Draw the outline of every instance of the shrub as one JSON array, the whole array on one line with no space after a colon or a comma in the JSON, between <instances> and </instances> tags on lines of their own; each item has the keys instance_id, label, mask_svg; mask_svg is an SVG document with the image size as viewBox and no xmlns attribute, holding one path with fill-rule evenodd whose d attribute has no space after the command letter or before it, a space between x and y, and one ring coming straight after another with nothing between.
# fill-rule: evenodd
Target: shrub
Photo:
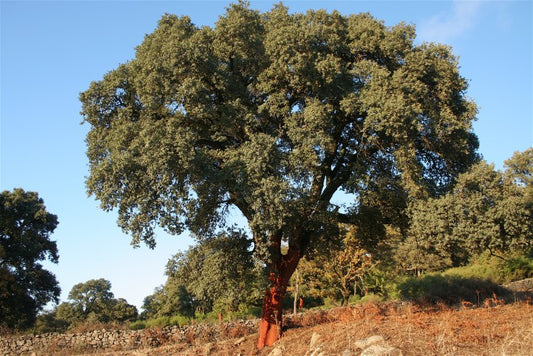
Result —
<instances>
[{"instance_id":1,"label":"shrub","mask_svg":"<svg viewBox=\"0 0 533 356\"><path fill-rule=\"evenodd\" d=\"M386 300L385 296L371 293L368 294L364 296L360 299L360 303L374 303L381 302Z\"/></svg>"},{"instance_id":2,"label":"shrub","mask_svg":"<svg viewBox=\"0 0 533 356\"><path fill-rule=\"evenodd\" d=\"M32 331L36 334L40 334L52 332L64 332L68 329L69 325L67 321L62 319L58 319L53 311L51 312L46 312L37 316L35 324Z\"/></svg>"},{"instance_id":3,"label":"shrub","mask_svg":"<svg viewBox=\"0 0 533 356\"><path fill-rule=\"evenodd\" d=\"M232 318L235 319L248 319L259 318L261 315L261 307L259 306L250 306L242 305L239 309L238 311L232 313Z\"/></svg>"},{"instance_id":4,"label":"shrub","mask_svg":"<svg viewBox=\"0 0 533 356\"><path fill-rule=\"evenodd\" d=\"M471 279L475 279L488 280L495 283L504 283L505 279L502 275L500 265L490 264L483 264L475 263L467 266L452 268L447 270L442 273L445 276L452 276L460 278Z\"/></svg>"},{"instance_id":5,"label":"shrub","mask_svg":"<svg viewBox=\"0 0 533 356\"><path fill-rule=\"evenodd\" d=\"M138 320L137 321L130 323L130 324L129 328L132 330L138 330L145 329L146 327L146 321Z\"/></svg>"},{"instance_id":6,"label":"shrub","mask_svg":"<svg viewBox=\"0 0 533 356\"><path fill-rule=\"evenodd\" d=\"M350 295L348 302L349 305L356 304L360 303L361 299L361 296L357 295Z\"/></svg>"},{"instance_id":7,"label":"shrub","mask_svg":"<svg viewBox=\"0 0 533 356\"><path fill-rule=\"evenodd\" d=\"M457 276L464 278L475 278L485 280L489 280L495 283L502 284L522 279L533 277L533 256L512 254L505 256L506 260L485 254L469 265L446 270L443 275Z\"/></svg>"},{"instance_id":8,"label":"shrub","mask_svg":"<svg viewBox=\"0 0 533 356\"><path fill-rule=\"evenodd\" d=\"M505 295L507 291L498 285L488 280L484 280L475 278L465 278L454 275L431 274L418 279L414 278L408 278L403 282L398 285L401 298L418 302L431 304L444 303L450 305L458 304L463 301L467 301L479 305L482 301L495 295Z\"/></svg>"},{"instance_id":9,"label":"shrub","mask_svg":"<svg viewBox=\"0 0 533 356\"><path fill-rule=\"evenodd\" d=\"M169 325L176 326L181 326L188 325L190 322L191 318L181 315L176 315L171 317L170 317L168 326Z\"/></svg>"},{"instance_id":10,"label":"shrub","mask_svg":"<svg viewBox=\"0 0 533 356\"><path fill-rule=\"evenodd\" d=\"M162 316L162 317L155 318L146 320L145 322L146 328L150 328L149 329L156 327L160 328L165 326L170 325L170 317L166 316Z\"/></svg>"},{"instance_id":11,"label":"shrub","mask_svg":"<svg viewBox=\"0 0 533 356\"><path fill-rule=\"evenodd\" d=\"M533 277L533 258L528 256L522 256L507 260L502 267L502 271L506 278L507 282L519 280Z\"/></svg>"}]
</instances>

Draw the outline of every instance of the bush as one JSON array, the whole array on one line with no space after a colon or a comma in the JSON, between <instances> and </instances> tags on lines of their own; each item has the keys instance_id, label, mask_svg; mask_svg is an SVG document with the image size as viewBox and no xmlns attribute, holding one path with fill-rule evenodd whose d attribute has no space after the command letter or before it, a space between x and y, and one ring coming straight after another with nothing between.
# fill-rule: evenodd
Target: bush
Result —
<instances>
[{"instance_id":1,"label":"bush","mask_svg":"<svg viewBox=\"0 0 533 356\"><path fill-rule=\"evenodd\" d=\"M132 330L141 330L146 328L146 321L138 320L139 321L131 322L129 328Z\"/></svg>"},{"instance_id":2,"label":"bush","mask_svg":"<svg viewBox=\"0 0 533 356\"><path fill-rule=\"evenodd\" d=\"M533 277L533 258L528 256L519 257L510 259L504 263L502 267L502 271L506 278L506 282L509 282Z\"/></svg>"},{"instance_id":3,"label":"bush","mask_svg":"<svg viewBox=\"0 0 533 356\"><path fill-rule=\"evenodd\" d=\"M385 296L372 293L370 293L364 296L360 299L360 303L374 303L381 302L386 300L386 298Z\"/></svg>"},{"instance_id":4,"label":"bush","mask_svg":"<svg viewBox=\"0 0 533 356\"><path fill-rule=\"evenodd\" d=\"M240 307L238 311L232 313L232 319L248 319L259 318L261 315L261 306L246 306L244 305Z\"/></svg>"},{"instance_id":5,"label":"bush","mask_svg":"<svg viewBox=\"0 0 533 356\"><path fill-rule=\"evenodd\" d=\"M445 276L452 276L460 278L488 280L492 282L501 284L505 282L505 278L503 276L501 272L501 262L498 264L483 264L475 263L467 266L452 268L447 270L442 273Z\"/></svg>"},{"instance_id":6,"label":"bush","mask_svg":"<svg viewBox=\"0 0 533 356\"><path fill-rule=\"evenodd\" d=\"M53 311L51 312L46 312L42 314L37 316L33 331L36 334L40 334L54 332L64 332L68 329L69 325L67 321L62 319L58 319Z\"/></svg>"},{"instance_id":7,"label":"bush","mask_svg":"<svg viewBox=\"0 0 533 356\"><path fill-rule=\"evenodd\" d=\"M522 279L533 277L533 257L528 255L514 255L506 256L506 260L485 254L471 264L466 266L449 269L442 273L443 275L456 276L464 278L473 278L485 280L489 280L494 283L503 284Z\"/></svg>"},{"instance_id":8,"label":"bush","mask_svg":"<svg viewBox=\"0 0 533 356\"><path fill-rule=\"evenodd\" d=\"M191 318L186 316L180 315L176 315L169 318L169 325L174 326L181 326L188 325L190 322Z\"/></svg>"},{"instance_id":9,"label":"bush","mask_svg":"<svg viewBox=\"0 0 533 356\"><path fill-rule=\"evenodd\" d=\"M348 302L349 305L357 304L360 303L361 299L361 296L357 295L350 295Z\"/></svg>"},{"instance_id":10,"label":"bush","mask_svg":"<svg viewBox=\"0 0 533 356\"><path fill-rule=\"evenodd\" d=\"M408 278L398 285L401 298L422 303L428 303L432 304L443 303L450 305L458 304L463 301L467 301L478 305L488 298L492 298L495 295L502 296L507 294L506 290L498 285L488 280L484 280L475 278L465 278L454 275L449 275L434 274L427 275L419 279L413 278Z\"/></svg>"}]
</instances>

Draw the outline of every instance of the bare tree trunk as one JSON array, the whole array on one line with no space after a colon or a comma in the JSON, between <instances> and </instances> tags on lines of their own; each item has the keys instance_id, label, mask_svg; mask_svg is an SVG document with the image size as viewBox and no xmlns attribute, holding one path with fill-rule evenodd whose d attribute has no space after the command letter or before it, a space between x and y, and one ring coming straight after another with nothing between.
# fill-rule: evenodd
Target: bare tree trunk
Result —
<instances>
[{"instance_id":1,"label":"bare tree trunk","mask_svg":"<svg viewBox=\"0 0 533 356\"><path fill-rule=\"evenodd\" d=\"M299 250L290 247L287 255L283 255L273 267L273 270L270 274L269 278L271 285L265 292L262 308L261 319L259 331L259 338L257 346L260 351L265 346L270 346L276 342L281 336L282 332L282 322L283 300L285 295L289 280L297 266L300 258Z\"/></svg>"},{"instance_id":2,"label":"bare tree trunk","mask_svg":"<svg viewBox=\"0 0 533 356\"><path fill-rule=\"evenodd\" d=\"M297 269L295 272L296 273L295 284L294 294L293 305L293 314L296 314L297 312L298 305L299 289L299 273Z\"/></svg>"}]
</instances>

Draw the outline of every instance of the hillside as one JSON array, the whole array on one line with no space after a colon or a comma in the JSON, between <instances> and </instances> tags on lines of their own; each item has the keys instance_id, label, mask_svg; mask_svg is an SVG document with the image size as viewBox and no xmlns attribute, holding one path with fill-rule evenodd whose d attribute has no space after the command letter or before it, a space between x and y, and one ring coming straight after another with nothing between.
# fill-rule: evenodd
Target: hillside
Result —
<instances>
[{"instance_id":1,"label":"hillside","mask_svg":"<svg viewBox=\"0 0 533 356\"><path fill-rule=\"evenodd\" d=\"M345 308L338 308L327 311L309 312L292 319L288 318L289 327L284 336L277 344L258 352L255 347L257 335L253 334L231 338L215 343L202 338L190 339L189 343L170 345L141 350L98 353L102 356L197 355L273 355L361 355L361 340L373 336L380 336L385 340L380 344L391 347L390 354L415 355L530 355L533 348L533 305L532 300L506 304L494 299L479 307L464 305L458 309L443 306L431 307L423 307L407 303L398 303L368 304ZM314 346L310 346L312 338ZM366 354L371 354L369 349Z\"/></svg>"}]
</instances>

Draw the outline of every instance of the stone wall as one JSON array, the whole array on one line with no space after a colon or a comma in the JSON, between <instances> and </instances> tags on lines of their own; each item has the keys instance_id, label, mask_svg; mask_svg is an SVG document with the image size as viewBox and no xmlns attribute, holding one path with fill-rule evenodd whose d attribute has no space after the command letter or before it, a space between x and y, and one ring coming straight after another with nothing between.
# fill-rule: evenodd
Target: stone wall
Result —
<instances>
[{"instance_id":1,"label":"stone wall","mask_svg":"<svg viewBox=\"0 0 533 356\"><path fill-rule=\"evenodd\" d=\"M246 335L256 331L257 323L253 321L241 321L219 325L200 324L181 327L176 326L141 330L99 330L83 333L51 333L39 335L26 335L14 337L0 337L0 356L52 354L56 352L67 351L72 354L98 350L125 350L158 346L166 344L186 342L191 343L198 340L211 341Z\"/></svg>"}]
</instances>

